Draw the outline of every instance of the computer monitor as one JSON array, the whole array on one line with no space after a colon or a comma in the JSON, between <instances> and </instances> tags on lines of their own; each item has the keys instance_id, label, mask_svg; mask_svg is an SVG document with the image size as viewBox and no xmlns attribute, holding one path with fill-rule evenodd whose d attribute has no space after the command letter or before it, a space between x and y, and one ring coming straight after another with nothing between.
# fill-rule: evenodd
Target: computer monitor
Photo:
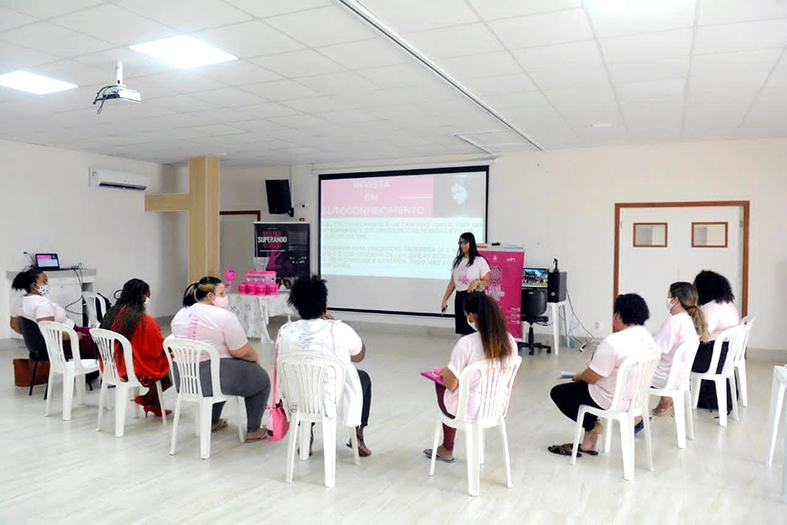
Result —
<instances>
[{"instance_id":1,"label":"computer monitor","mask_svg":"<svg viewBox=\"0 0 787 525\"><path fill-rule=\"evenodd\" d=\"M39 269L51 269L55 270L60 268L59 264L58 255L55 253L36 253L35 258L36 260L36 264Z\"/></svg>"},{"instance_id":2,"label":"computer monitor","mask_svg":"<svg viewBox=\"0 0 787 525\"><path fill-rule=\"evenodd\" d=\"M549 273L548 269L538 268L524 268L523 271L521 285L522 283L522 288L548 288L548 277Z\"/></svg>"}]
</instances>

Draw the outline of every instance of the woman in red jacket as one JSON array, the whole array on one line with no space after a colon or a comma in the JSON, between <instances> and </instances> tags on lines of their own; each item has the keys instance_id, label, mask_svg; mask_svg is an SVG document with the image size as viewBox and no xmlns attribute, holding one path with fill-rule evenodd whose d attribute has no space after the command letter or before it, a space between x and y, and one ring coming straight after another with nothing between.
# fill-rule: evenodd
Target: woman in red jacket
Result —
<instances>
[{"instance_id":1,"label":"woman in red jacket","mask_svg":"<svg viewBox=\"0 0 787 525\"><path fill-rule=\"evenodd\" d=\"M117 332L129 339L133 350L133 360L134 372L141 384L149 389L146 395L136 397L135 402L143 406L146 414L150 412L161 417L161 407L155 384L156 380L162 380L162 390L166 389L171 385L168 362L163 349L163 339L160 329L153 318L145 312L145 306L150 296L150 287L146 282L135 278L125 283L118 301L107 313L101 323L101 327ZM118 372L121 377L127 377L125 362L121 351L118 347L116 357Z\"/></svg>"}]
</instances>

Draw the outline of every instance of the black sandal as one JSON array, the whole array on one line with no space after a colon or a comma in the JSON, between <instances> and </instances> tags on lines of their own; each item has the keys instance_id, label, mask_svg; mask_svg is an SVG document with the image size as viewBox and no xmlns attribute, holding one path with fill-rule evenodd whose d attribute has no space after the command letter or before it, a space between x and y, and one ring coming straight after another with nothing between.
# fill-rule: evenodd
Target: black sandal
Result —
<instances>
[{"instance_id":1,"label":"black sandal","mask_svg":"<svg viewBox=\"0 0 787 525\"><path fill-rule=\"evenodd\" d=\"M553 445L548 447L548 451L554 454L565 456L572 456L573 444L568 443L561 445ZM576 457L581 457L583 453L578 452Z\"/></svg>"}]
</instances>

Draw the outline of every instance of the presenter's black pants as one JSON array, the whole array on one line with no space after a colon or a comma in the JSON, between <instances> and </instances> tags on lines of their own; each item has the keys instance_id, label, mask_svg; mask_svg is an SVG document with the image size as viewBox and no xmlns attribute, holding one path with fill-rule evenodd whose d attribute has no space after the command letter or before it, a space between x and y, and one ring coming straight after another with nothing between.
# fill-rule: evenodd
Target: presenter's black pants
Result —
<instances>
[{"instance_id":1,"label":"presenter's black pants","mask_svg":"<svg viewBox=\"0 0 787 525\"><path fill-rule=\"evenodd\" d=\"M464 291L461 292L457 291L455 295L455 302L454 306L455 310L455 333L461 335L468 335L474 333L474 330L470 327L464 314L464 303L467 296L468 292Z\"/></svg>"},{"instance_id":2,"label":"presenter's black pants","mask_svg":"<svg viewBox=\"0 0 787 525\"><path fill-rule=\"evenodd\" d=\"M601 408L592 398L589 393L588 384L583 381L576 381L557 385L551 390L550 395L553 401L564 415L575 421L577 420L580 405L588 405L595 408ZM582 426L587 431L592 431L597 420L597 416L590 414L586 414Z\"/></svg>"}]
</instances>

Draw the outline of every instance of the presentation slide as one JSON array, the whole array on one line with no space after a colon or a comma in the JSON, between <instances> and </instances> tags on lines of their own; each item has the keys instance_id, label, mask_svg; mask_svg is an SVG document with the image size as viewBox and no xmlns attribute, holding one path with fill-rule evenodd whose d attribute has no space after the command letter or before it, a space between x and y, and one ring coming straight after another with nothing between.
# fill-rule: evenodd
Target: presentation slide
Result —
<instances>
[{"instance_id":1,"label":"presentation slide","mask_svg":"<svg viewBox=\"0 0 787 525\"><path fill-rule=\"evenodd\" d=\"M336 308L423 313L436 313L450 275L451 264L457 253L459 234L472 231L479 243L485 242L488 167L480 167L320 176L320 274L329 281L329 305Z\"/></svg>"}]
</instances>

